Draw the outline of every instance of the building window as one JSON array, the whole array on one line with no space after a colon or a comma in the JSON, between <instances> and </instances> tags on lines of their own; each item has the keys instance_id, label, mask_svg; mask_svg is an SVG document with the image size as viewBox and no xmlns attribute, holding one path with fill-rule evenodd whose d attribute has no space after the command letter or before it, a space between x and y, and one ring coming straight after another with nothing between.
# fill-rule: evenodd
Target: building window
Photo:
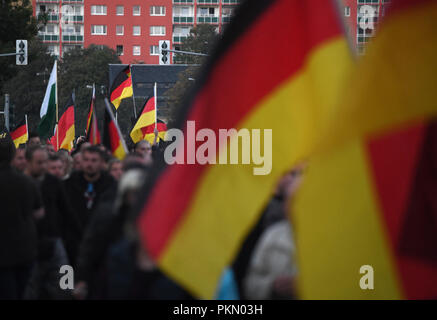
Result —
<instances>
[{"instance_id":1,"label":"building window","mask_svg":"<svg viewBox=\"0 0 437 320\"><path fill-rule=\"evenodd\" d=\"M124 54L123 45L117 45L116 48L116 52L118 56L120 56Z\"/></svg>"},{"instance_id":2,"label":"building window","mask_svg":"<svg viewBox=\"0 0 437 320\"><path fill-rule=\"evenodd\" d=\"M165 6L151 6L150 9L150 15L153 16L165 16L166 11L165 10Z\"/></svg>"},{"instance_id":3,"label":"building window","mask_svg":"<svg viewBox=\"0 0 437 320\"><path fill-rule=\"evenodd\" d=\"M199 16L215 16L215 14L216 12L214 7L210 7L208 8L202 7L204 8L199 8L198 13Z\"/></svg>"},{"instance_id":4,"label":"building window","mask_svg":"<svg viewBox=\"0 0 437 320\"><path fill-rule=\"evenodd\" d=\"M92 25L91 28L91 34L94 35L106 35L107 33L107 26L105 25Z\"/></svg>"},{"instance_id":5,"label":"building window","mask_svg":"<svg viewBox=\"0 0 437 320\"><path fill-rule=\"evenodd\" d=\"M116 8L116 15L123 16L124 14L124 6L120 5L119 4Z\"/></svg>"},{"instance_id":6,"label":"building window","mask_svg":"<svg viewBox=\"0 0 437 320\"><path fill-rule=\"evenodd\" d=\"M106 15L107 13L107 6L105 5L94 5L92 6L91 7L91 15Z\"/></svg>"},{"instance_id":7,"label":"building window","mask_svg":"<svg viewBox=\"0 0 437 320\"><path fill-rule=\"evenodd\" d=\"M42 29L44 33L44 31L48 34L53 34L55 33L55 29L54 25L48 24L45 26L45 31L44 29L44 28Z\"/></svg>"},{"instance_id":8,"label":"building window","mask_svg":"<svg viewBox=\"0 0 437 320\"><path fill-rule=\"evenodd\" d=\"M133 6L133 16L140 16L141 14L141 7L139 6Z\"/></svg>"},{"instance_id":9,"label":"building window","mask_svg":"<svg viewBox=\"0 0 437 320\"><path fill-rule=\"evenodd\" d=\"M165 26L151 26L150 29L150 35L153 36L163 36L167 33L166 32Z\"/></svg>"},{"instance_id":10,"label":"building window","mask_svg":"<svg viewBox=\"0 0 437 320\"><path fill-rule=\"evenodd\" d=\"M124 26L122 25L117 25L116 28L116 35L124 35Z\"/></svg>"},{"instance_id":11,"label":"building window","mask_svg":"<svg viewBox=\"0 0 437 320\"><path fill-rule=\"evenodd\" d=\"M351 7L347 6L345 8L345 16L348 17L350 16L350 8Z\"/></svg>"},{"instance_id":12,"label":"building window","mask_svg":"<svg viewBox=\"0 0 437 320\"><path fill-rule=\"evenodd\" d=\"M133 26L133 35L136 36L140 36L141 34L141 27L139 26Z\"/></svg>"},{"instance_id":13,"label":"building window","mask_svg":"<svg viewBox=\"0 0 437 320\"><path fill-rule=\"evenodd\" d=\"M190 7L176 7L174 8L173 9L173 15L176 16L188 16L192 15L192 13L190 9Z\"/></svg>"},{"instance_id":14,"label":"building window","mask_svg":"<svg viewBox=\"0 0 437 320\"><path fill-rule=\"evenodd\" d=\"M133 54L134 56L138 56L141 55L141 47L139 46L133 46Z\"/></svg>"},{"instance_id":15,"label":"building window","mask_svg":"<svg viewBox=\"0 0 437 320\"><path fill-rule=\"evenodd\" d=\"M150 55L159 55L159 46L158 46L154 45L156 46L150 46Z\"/></svg>"}]
</instances>

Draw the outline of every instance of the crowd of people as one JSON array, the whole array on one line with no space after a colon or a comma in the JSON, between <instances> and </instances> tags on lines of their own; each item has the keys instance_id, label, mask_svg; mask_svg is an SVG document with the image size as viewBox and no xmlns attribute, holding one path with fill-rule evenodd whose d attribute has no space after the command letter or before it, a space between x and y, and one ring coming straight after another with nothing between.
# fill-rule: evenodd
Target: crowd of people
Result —
<instances>
[{"instance_id":1,"label":"crowd of people","mask_svg":"<svg viewBox=\"0 0 437 320\"><path fill-rule=\"evenodd\" d=\"M157 143L151 144L144 140L137 143L128 155L121 161L113 157L103 145L92 145L83 137L78 138L71 152L61 149L56 152L51 144L42 144L39 137L31 134L27 143L16 148L7 134L1 134L0 142L0 299L193 299L189 293L161 272L139 243L134 206L140 194L141 187L148 178L153 164L162 154L162 147ZM294 295L294 280L296 269L293 257L294 247L291 228L285 214L288 196L296 186L300 173L295 170L282 177L270 202L247 238L233 264L229 266L231 277L223 278L217 298L256 299L292 299ZM61 273L60 268L65 265L71 266L74 271L74 287L65 289L60 286Z\"/></svg>"}]
</instances>

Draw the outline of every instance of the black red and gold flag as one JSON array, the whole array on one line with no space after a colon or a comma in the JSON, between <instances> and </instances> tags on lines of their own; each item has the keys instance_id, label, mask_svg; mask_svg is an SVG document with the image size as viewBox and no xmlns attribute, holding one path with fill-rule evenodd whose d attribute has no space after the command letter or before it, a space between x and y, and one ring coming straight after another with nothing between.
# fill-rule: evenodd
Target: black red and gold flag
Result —
<instances>
[{"instance_id":1,"label":"black red and gold flag","mask_svg":"<svg viewBox=\"0 0 437 320\"><path fill-rule=\"evenodd\" d=\"M87 119L86 136L86 141L90 142L92 145L96 145L101 143L101 138L100 133L98 128L98 124L95 105L95 87L93 84L93 92L92 97L90 102L90 106Z\"/></svg>"},{"instance_id":2,"label":"black red and gold flag","mask_svg":"<svg viewBox=\"0 0 437 320\"><path fill-rule=\"evenodd\" d=\"M155 101L155 97L151 97L144 103L143 109L138 118L130 134L132 141L135 143L142 140L146 140L153 145L155 138L155 126L158 131L158 137L155 141L165 140L165 136L167 129L166 124L161 120L156 118Z\"/></svg>"},{"instance_id":3,"label":"black red and gold flag","mask_svg":"<svg viewBox=\"0 0 437 320\"><path fill-rule=\"evenodd\" d=\"M114 116L111 110L111 107L107 99L105 97L105 112L104 121L103 144L109 150L110 150L112 155L122 161L128 152L125 142Z\"/></svg>"},{"instance_id":4,"label":"black red and gold flag","mask_svg":"<svg viewBox=\"0 0 437 320\"><path fill-rule=\"evenodd\" d=\"M131 69L129 64L128 66L121 70L112 83L110 89L110 100L117 110L120 105L121 101L126 98L133 96L133 89L132 84Z\"/></svg>"},{"instance_id":5,"label":"black red and gold flag","mask_svg":"<svg viewBox=\"0 0 437 320\"><path fill-rule=\"evenodd\" d=\"M54 147L56 151L59 149L65 149L70 151L72 149L75 136L75 118L74 93L72 93L67 103L61 112L61 116L60 118L53 137L51 138L50 142Z\"/></svg>"},{"instance_id":6,"label":"black red and gold flag","mask_svg":"<svg viewBox=\"0 0 437 320\"><path fill-rule=\"evenodd\" d=\"M28 128L25 119L23 119L19 124L10 129L10 135L17 149L20 144L25 144L28 140Z\"/></svg>"},{"instance_id":7,"label":"black red and gold flag","mask_svg":"<svg viewBox=\"0 0 437 320\"><path fill-rule=\"evenodd\" d=\"M352 59L334 0L258 0L243 2L225 31L218 45L205 64L203 72L196 80L197 87L181 106L176 125L187 140L193 136L188 129L189 124L195 123L196 128L213 130L216 138L221 130L239 129L272 131L271 151L273 162L268 175L254 175L254 167L246 164L213 165L221 155L229 155L230 146L239 135L230 136L231 143L222 148L216 143L214 153L208 154L208 163L197 163L194 159L191 145L200 143L193 141L184 141L184 164L158 164L152 178L144 190L145 198L140 206L139 229L142 244L164 272L199 298L214 298L220 277L233 260L246 235L257 219L281 175L303 158L307 157L336 104L337 98L343 90L345 76L352 66ZM259 148L269 148L266 141ZM168 201L169 193L173 197Z\"/></svg>"}]
</instances>

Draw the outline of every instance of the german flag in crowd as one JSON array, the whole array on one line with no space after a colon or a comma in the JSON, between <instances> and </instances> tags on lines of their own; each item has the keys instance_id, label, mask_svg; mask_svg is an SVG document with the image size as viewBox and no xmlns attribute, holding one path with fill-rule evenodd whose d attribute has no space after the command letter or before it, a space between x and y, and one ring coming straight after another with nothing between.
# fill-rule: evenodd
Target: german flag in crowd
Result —
<instances>
[{"instance_id":1,"label":"german flag in crowd","mask_svg":"<svg viewBox=\"0 0 437 320\"><path fill-rule=\"evenodd\" d=\"M133 92L131 72L130 65L127 66L127 67L120 71L114 80L111 86L110 91L110 100L117 110L121 102L121 100L129 97L133 96Z\"/></svg>"},{"instance_id":2,"label":"german flag in crowd","mask_svg":"<svg viewBox=\"0 0 437 320\"><path fill-rule=\"evenodd\" d=\"M130 134L132 141L135 143L142 140L147 140L152 144L155 138L154 134L155 126L155 122L158 131L162 133L158 135L158 139L164 137L165 137L165 132L167 129L164 123L159 120L156 124L156 112L155 97L151 97L146 101L135 125Z\"/></svg>"},{"instance_id":3,"label":"german flag in crowd","mask_svg":"<svg viewBox=\"0 0 437 320\"><path fill-rule=\"evenodd\" d=\"M299 286L302 298L325 299L435 299L437 295L437 168L437 93L435 86L437 67L437 2L425 0L393 0L375 36L353 72L343 99L320 143L320 153L309 161L308 170L295 200L293 220L296 225L299 263ZM374 278L374 290L363 290L371 281L371 271Z\"/></svg>"},{"instance_id":4,"label":"german flag in crowd","mask_svg":"<svg viewBox=\"0 0 437 320\"><path fill-rule=\"evenodd\" d=\"M87 141L94 145L99 144L101 143L101 139L100 134L98 127L95 105L95 87L93 84L93 92L91 100L90 105L89 111L87 119L86 136L86 141Z\"/></svg>"},{"instance_id":5,"label":"german flag in crowd","mask_svg":"<svg viewBox=\"0 0 437 320\"><path fill-rule=\"evenodd\" d=\"M110 104L105 97L105 111L104 124L103 143L111 152L111 154L120 160L123 160L127 153L127 148L123 137L117 123L111 110Z\"/></svg>"},{"instance_id":6,"label":"german flag in crowd","mask_svg":"<svg viewBox=\"0 0 437 320\"><path fill-rule=\"evenodd\" d=\"M243 2L224 34L216 50L209 59L193 93L181 107L181 114L177 124L187 138L187 121L194 121L196 128L211 128L219 138L219 129L272 129L272 166L270 174L254 175L253 166L245 164L225 165L178 164L157 166L151 183L145 187L146 198L142 206L139 227L142 243L164 272L181 284L195 296L201 298L214 298L222 271L231 264L246 236L258 219L276 183L283 174L310 152L321 130L327 125L352 65L352 60L334 1L318 0L305 1L297 0L260 0ZM216 148L216 154L208 156L216 158L230 153L230 146L239 136L233 135L226 149ZM184 141L186 150L196 142ZM261 150L267 145L261 142ZM243 150L240 143L239 154Z\"/></svg>"},{"instance_id":7,"label":"german flag in crowd","mask_svg":"<svg viewBox=\"0 0 437 320\"><path fill-rule=\"evenodd\" d=\"M27 143L28 139L28 128L26 122L24 118L21 122L10 130L10 135L14 143L16 148L21 144Z\"/></svg>"},{"instance_id":8,"label":"german flag in crowd","mask_svg":"<svg viewBox=\"0 0 437 320\"><path fill-rule=\"evenodd\" d=\"M75 136L75 119L74 96L73 92L66 105L58 122L54 135L51 139L50 142L54 147L56 151L59 149L65 149L70 151L72 149ZM59 144L57 139L59 138Z\"/></svg>"}]
</instances>

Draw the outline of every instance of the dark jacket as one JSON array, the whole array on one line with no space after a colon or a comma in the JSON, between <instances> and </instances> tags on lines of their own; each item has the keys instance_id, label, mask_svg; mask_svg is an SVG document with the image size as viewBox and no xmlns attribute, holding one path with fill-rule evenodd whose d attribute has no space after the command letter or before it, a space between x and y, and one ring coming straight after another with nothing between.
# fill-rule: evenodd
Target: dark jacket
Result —
<instances>
[{"instance_id":1,"label":"dark jacket","mask_svg":"<svg viewBox=\"0 0 437 320\"><path fill-rule=\"evenodd\" d=\"M67 250L71 246L71 242L75 242L79 236L81 231L80 224L75 212L72 209L66 194L63 183L56 177L47 173L41 183L39 184L42 196L45 212L44 218L37 222L38 233L40 240L39 255L49 257L53 250L54 238L61 238Z\"/></svg>"},{"instance_id":2,"label":"dark jacket","mask_svg":"<svg viewBox=\"0 0 437 320\"><path fill-rule=\"evenodd\" d=\"M76 266L76 259L81 241L88 224L94 214L96 207L101 203L115 199L117 188L117 182L110 175L105 172L101 175L99 179L93 183L93 188L95 192L91 207L87 209L87 200L85 196L89 183L85 179L82 172L74 172L64 183L67 196L73 210L79 221L80 227L80 231L76 239L70 242L70 245L68 249L69 253L69 257L73 265Z\"/></svg>"},{"instance_id":3,"label":"dark jacket","mask_svg":"<svg viewBox=\"0 0 437 320\"><path fill-rule=\"evenodd\" d=\"M42 207L42 202L38 191L35 184L27 177L9 167L0 168L0 267L11 267L33 261L36 257L37 251L37 236L35 224L33 218L33 212Z\"/></svg>"},{"instance_id":4,"label":"dark jacket","mask_svg":"<svg viewBox=\"0 0 437 320\"><path fill-rule=\"evenodd\" d=\"M88 208L87 205L87 200L85 196L89 183L85 180L83 172L74 172L65 182L65 189L71 205L78 218L83 232L85 229L98 204L103 201L115 199L117 188L117 183L112 176L105 172L103 172L98 180L93 183L93 187L95 194L92 202L92 206Z\"/></svg>"},{"instance_id":5,"label":"dark jacket","mask_svg":"<svg viewBox=\"0 0 437 320\"><path fill-rule=\"evenodd\" d=\"M105 259L108 247L113 241L121 236L122 228L124 221L124 216L115 213L113 207L113 202L104 202L98 206L94 215L88 225L81 243L78 259L77 268L76 281L83 281L90 282L102 266Z\"/></svg>"}]
</instances>

